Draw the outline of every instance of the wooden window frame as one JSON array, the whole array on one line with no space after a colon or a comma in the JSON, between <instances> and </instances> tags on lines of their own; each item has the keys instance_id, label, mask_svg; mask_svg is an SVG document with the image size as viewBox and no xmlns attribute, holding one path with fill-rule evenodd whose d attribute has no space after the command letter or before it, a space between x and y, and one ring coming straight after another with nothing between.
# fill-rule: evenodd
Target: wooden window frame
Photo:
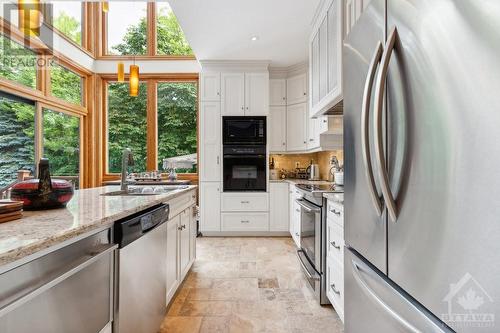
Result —
<instances>
[{"instance_id":1,"label":"wooden window frame","mask_svg":"<svg viewBox=\"0 0 500 333\"><path fill-rule=\"evenodd\" d=\"M100 32L98 36L100 40L97 55L97 59L114 60L145 60L149 59L164 60L196 60L195 55L161 55L157 54L157 10L156 2L152 1L147 1L147 8L146 18L147 22L147 47L145 55L113 55L108 53L108 48L107 39L108 35L107 30L107 14L102 11L102 4L99 3L100 18L98 26Z\"/></svg>"},{"instance_id":2,"label":"wooden window frame","mask_svg":"<svg viewBox=\"0 0 500 333\"><path fill-rule=\"evenodd\" d=\"M140 81L147 84L146 121L146 140L147 146L146 167L147 171L157 170L158 166L158 138L157 109L157 87L158 83L178 82L187 82L196 83L197 87L197 101L196 105L197 111L197 144L198 166L197 173L182 173L178 174L178 178L198 182L199 166L199 149L200 145L199 140L199 74L180 73L178 74L141 74ZM101 182L116 180L120 178L119 174L109 172L108 157L108 144L107 140L108 130L108 95L107 88L110 82L117 82L117 78L115 74L100 74L100 82L102 96L101 107L100 147L101 173L99 180ZM128 78L128 74L126 74L126 81Z\"/></svg>"}]
</instances>

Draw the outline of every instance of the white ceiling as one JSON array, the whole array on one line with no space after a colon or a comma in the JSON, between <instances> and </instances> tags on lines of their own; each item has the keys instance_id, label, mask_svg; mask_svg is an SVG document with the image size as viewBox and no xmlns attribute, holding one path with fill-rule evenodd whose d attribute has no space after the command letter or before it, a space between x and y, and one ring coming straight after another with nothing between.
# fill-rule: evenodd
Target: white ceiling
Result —
<instances>
[{"instance_id":1,"label":"white ceiling","mask_svg":"<svg viewBox=\"0 0 500 333\"><path fill-rule=\"evenodd\" d=\"M321 0L170 0L169 2L198 60L271 60L271 66L289 66L308 60L308 42L311 25L316 9ZM251 41L251 36L259 36L258 41Z\"/></svg>"}]
</instances>

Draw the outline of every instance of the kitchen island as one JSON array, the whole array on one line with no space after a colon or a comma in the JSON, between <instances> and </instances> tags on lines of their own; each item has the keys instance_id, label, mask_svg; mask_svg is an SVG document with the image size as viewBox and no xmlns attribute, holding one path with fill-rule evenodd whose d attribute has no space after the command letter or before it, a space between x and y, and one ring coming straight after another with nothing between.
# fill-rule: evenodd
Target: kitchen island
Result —
<instances>
[{"instance_id":1,"label":"kitchen island","mask_svg":"<svg viewBox=\"0 0 500 333\"><path fill-rule=\"evenodd\" d=\"M111 327L119 321L120 312L114 301L120 293L120 275L119 246L114 238L113 225L118 221L129 220L158 208L162 204L168 204L168 219L155 234L159 245L157 255L164 264L157 281L157 289L164 293L163 300L158 303L162 312L166 312L166 306L185 277L195 259L196 225L196 186L177 187L164 193L151 195L108 195L120 188L113 186L79 190L65 208L43 211L24 212L24 217L20 220L0 224L0 332L16 333L31 331L44 332L65 332L67 327L72 327L72 333L94 332L99 333L111 332ZM145 229L142 218L139 225L145 233L152 229ZM133 269L135 257L129 257ZM147 246L142 250L136 246L137 251L147 251ZM144 331L138 326L135 331Z\"/></svg>"}]
</instances>

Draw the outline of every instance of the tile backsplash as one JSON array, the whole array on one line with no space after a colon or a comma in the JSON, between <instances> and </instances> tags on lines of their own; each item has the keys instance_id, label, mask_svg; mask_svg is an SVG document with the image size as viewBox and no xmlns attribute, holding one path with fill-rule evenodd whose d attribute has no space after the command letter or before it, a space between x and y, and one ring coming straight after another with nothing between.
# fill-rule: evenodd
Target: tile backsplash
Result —
<instances>
[{"instance_id":1,"label":"tile backsplash","mask_svg":"<svg viewBox=\"0 0 500 333\"><path fill-rule=\"evenodd\" d=\"M270 158L274 158L275 164L275 169L283 169L289 171L293 171L296 167L297 162L300 168L305 168L309 166L311 159L315 163L319 165L320 171L320 175L321 179L328 180L328 173L331 167L329 163L332 155L338 158L340 165L343 165L343 150L337 150L335 151L325 151L312 153L298 154L270 154Z\"/></svg>"}]
</instances>

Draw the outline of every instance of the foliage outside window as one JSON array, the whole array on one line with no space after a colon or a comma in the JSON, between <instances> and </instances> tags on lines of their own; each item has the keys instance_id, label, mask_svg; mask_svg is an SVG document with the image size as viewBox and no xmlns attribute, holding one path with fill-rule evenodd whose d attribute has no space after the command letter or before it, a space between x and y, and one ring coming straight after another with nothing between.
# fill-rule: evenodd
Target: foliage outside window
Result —
<instances>
[{"instance_id":1,"label":"foliage outside window","mask_svg":"<svg viewBox=\"0 0 500 333\"><path fill-rule=\"evenodd\" d=\"M115 55L145 55L147 51L147 2L115 1L109 1L109 10L107 14L107 53ZM127 25L123 17L126 17Z\"/></svg>"},{"instance_id":2,"label":"foliage outside window","mask_svg":"<svg viewBox=\"0 0 500 333\"><path fill-rule=\"evenodd\" d=\"M188 43L175 15L167 2L156 2L157 10L157 54L164 55L192 55L193 53L191 48Z\"/></svg>"},{"instance_id":3,"label":"foliage outside window","mask_svg":"<svg viewBox=\"0 0 500 333\"><path fill-rule=\"evenodd\" d=\"M14 81L31 88L36 88L36 75L37 57L35 53L21 45L0 34L0 76L7 79Z\"/></svg>"},{"instance_id":4,"label":"foliage outside window","mask_svg":"<svg viewBox=\"0 0 500 333\"><path fill-rule=\"evenodd\" d=\"M17 177L17 171L21 169L34 171L35 161L35 144L34 140L35 128L35 107L34 103L29 103L10 98L5 95L0 95L0 187L6 186L13 182Z\"/></svg>"},{"instance_id":5,"label":"foliage outside window","mask_svg":"<svg viewBox=\"0 0 500 333\"><path fill-rule=\"evenodd\" d=\"M157 93L158 119L158 157L159 163L158 170L163 169L163 159L167 158L171 167L176 167L177 173L196 173L197 155L197 84L194 82L167 82L165 83L158 83ZM188 167L190 162L194 162L192 167Z\"/></svg>"},{"instance_id":6,"label":"foliage outside window","mask_svg":"<svg viewBox=\"0 0 500 333\"><path fill-rule=\"evenodd\" d=\"M78 189L79 185L80 147L80 117L68 115L68 114L53 111L48 109L43 109L43 151L44 157L49 159L51 176L62 176L73 182Z\"/></svg>"},{"instance_id":7,"label":"foliage outside window","mask_svg":"<svg viewBox=\"0 0 500 333\"><path fill-rule=\"evenodd\" d=\"M141 172L146 171L147 142L146 131L147 93L147 86L144 82L139 84L139 93L137 97L130 97L129 92L128 83L109 83L108 90L108 173L119 173L121 169L122 152L124 148L129 148L132 150L135 164L131 169L136 172Z\"/></svg>"},{"instance_id":8,"label":"foliage outside window","mask_svg":"<svg viewBox=\"0 0 500 333\"><path fill-rule=\"evenodd\" d=\"M52 26L65 35L71 40L80 45L82 44L82 31L83 11L82 7L83 3L79 1L59 1L50 3L52 11L52 17L50 18Z\"/></svg>"},{"instance_id":9,"label":"foliage outside window","mask_svg":"<svg viewBox=\"0 0 500 333\"><path fill-rule=\"evenodd\" d=\"M78 104L82 104L83 81L81 77L77 74L59 65L53 64L50 69L51 79L51 91L52 95L58 97L71 103Z\"/></svg>"}]
</instances>

